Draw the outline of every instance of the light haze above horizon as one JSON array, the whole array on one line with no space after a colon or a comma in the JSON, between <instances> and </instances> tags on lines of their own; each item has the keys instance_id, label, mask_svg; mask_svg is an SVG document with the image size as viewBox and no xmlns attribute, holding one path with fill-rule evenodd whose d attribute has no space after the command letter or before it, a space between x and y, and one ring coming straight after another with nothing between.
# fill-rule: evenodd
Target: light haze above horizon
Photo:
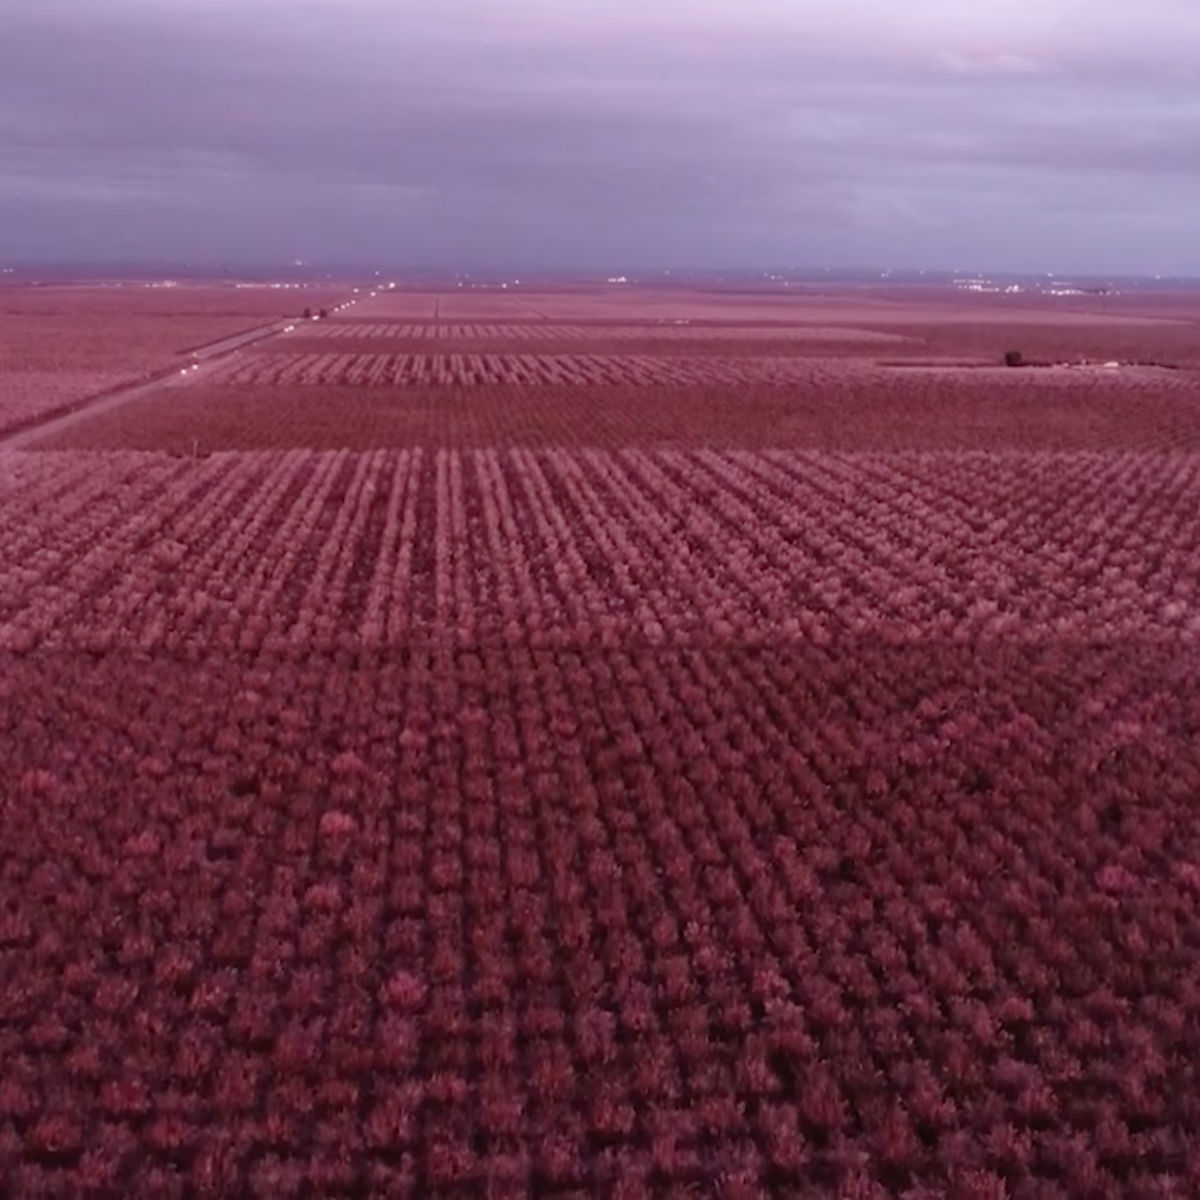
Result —
<instances>
[{"instance_id":1,"label":"light haze above horizon","mask_svg":"<svg viewBox=\"0 0 1200 1200\"><path fill-rule=\"evenodd\" d=\"M8 0L0 14L0 262L366 263L538 271L666 267L878 266L1200 276L1200 5L1193 0L910 0L847 0L835 5L786 0L568 0Z\"/></svg>"}]
</instances>

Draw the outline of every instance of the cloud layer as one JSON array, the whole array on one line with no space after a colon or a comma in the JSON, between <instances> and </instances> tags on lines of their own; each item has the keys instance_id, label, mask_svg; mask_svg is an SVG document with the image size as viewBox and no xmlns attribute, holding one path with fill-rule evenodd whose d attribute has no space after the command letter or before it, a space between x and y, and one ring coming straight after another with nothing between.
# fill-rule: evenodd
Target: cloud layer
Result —
<instances>
[{"instance_id":1,"label":"cloud layer","mask_svg":"<svg viewBox=\"0 0 1200 1200\"><path fill-rule=\"evenodd\" d=\"M1189 0L1145 0L1137 7L1101 0L917 0L904 7L867 0L818 5L796 0L573 0L569 5L548 0L253 0L9 0L0 18L0 258L375 262L448 266L869 265L1200 273L1200 68L1200 6Z\"/></svg>"}]
</instances>

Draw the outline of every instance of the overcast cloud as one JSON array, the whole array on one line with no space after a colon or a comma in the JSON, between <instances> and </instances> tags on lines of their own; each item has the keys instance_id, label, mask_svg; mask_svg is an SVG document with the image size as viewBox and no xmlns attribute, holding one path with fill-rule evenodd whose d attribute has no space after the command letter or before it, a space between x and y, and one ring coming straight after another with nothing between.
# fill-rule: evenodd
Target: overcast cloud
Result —
<instances>
[{"instance_id":1,"label":"overcast cloud","mask_svg":"<svg viewBox=\"0 0 1200 1200\"><path fill-rule=\"evenodd\" d=\"M837 0L337 0L7 0L0 9L0 259L376 262L389 265L571 267L853 265L1200 274L1200 2L1189 0Z\"/></svg>"}]
</instances>

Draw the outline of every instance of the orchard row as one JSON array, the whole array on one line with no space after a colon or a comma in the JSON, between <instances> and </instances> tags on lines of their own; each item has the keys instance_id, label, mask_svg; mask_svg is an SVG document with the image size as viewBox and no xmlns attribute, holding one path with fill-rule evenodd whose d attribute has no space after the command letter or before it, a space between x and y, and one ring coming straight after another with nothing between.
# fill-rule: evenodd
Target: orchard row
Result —
<instances>
[{"instance_id":1,"label":"orchard row","mask_svg":"<svg viewBox=\"0 0 1200 1200\"><path fill-rule=\"evenodd\" d=\"M661 357L642 355L470 354L299 354L258 353L227 359L220 369L218 379L240 385L316 386L345 384L384 387L516 385L577 387L612 386L740 386L811 378L811 370L801 361L770 358L748 359Z\"/></svg>"},{"instance_id":2,"label":"orchard row","mask_svg":"<svg viewBox=\"0 0 1200 1200\"><path fill-rule=\"evenodd\" d=\"M502 323L375 323L334 320L303 327L304 337L341 339L427 341L473 341L477 340L530 341L642 341L663 339L673 341L790 341L903 342L909 340L903 336L876 331L821 324L803 325L693 325L687 322L648 322L636 325L606 324L579 325L551 323L506 324Z\"/></svg>"},{"instance_id":3,"label":"orchard row","mask_svg":"<svg viewBox=\"0 0 1200 1200\"><path fill-rule=\"evenodd\" d=\"M41 646L234 647L288 652L312 646L372 648L418 641L611 645L622 639L769 643L781 638L823 643L868 635L899 645L923 639L1041 641L1057 638L1194 642L1200 635L1200 466L1191 455L818 454L697 451L414 451L225 453L197 460L125 453L10 455L0 460L0 490L8 519L0 535L0 648L26 650Z\"/></svg>"},{"instance_id":4,"label":"orchard row","mask_svg":"<svg viewBox=\"0 0 1200 1200\"><path fill-rule=\"evenodd\" d=\"M312 1190L411 1195L452 1189L515 1197L538 1190L642 1196L720 1179L726 1196L787 1194L819 1180L830 1195L904 1195L1122 1198L1186 1194L1200 1179L1189 1131L1200 1119L1191 1066L1200 1052L1200 836L1194 816L1200 761L1176 750L1200 730L1196 649L1136 643L885 647L866 637L831 648L793 641L768 647L415 648L355 664L347 655L257 663L214 652L189 665L158 654L0 656L0 832L7 848L0 930L0 1179L9 1195L104 1191L285 1196Z\"/></svg>"}]
</instances>

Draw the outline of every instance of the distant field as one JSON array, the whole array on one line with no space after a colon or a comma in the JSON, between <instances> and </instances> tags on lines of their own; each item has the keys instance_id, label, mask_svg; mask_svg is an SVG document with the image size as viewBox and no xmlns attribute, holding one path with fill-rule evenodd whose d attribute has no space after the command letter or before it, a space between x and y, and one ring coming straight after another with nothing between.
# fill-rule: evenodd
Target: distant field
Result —
<instances>
[{"instance_id":1,"label":"distant field","mask_svg":"<svg viewBox=\"0 0 1200 1200\"><path fill-rule=\"evenodd\" d=\"M797 326L817 324L870 328L899 324L1005 327L1016 324L1065 330L1077 327L1143 328L1168 325L1195 326L1198 297L1174 294L1155 299L1144 296L999 296L948 291L944 288L830 287L806 286L788 290L614 286L609 288L590 286L547 288L527 287L452 290L444 291L361 291L341 319L353 320L527 323L549 321L627 324L649 322L705 321L746 325L776 323Z\"/></svg>"},{"instance_id":2,"label":"distant field","mask_svg":"<svg viewBox=\"0 0 1200 1200\"><path fill-rule=\"evenodd\" d=\"M220 377L131 402L38 442L42 448L165 450L180 453L292 447L365 450L378 447L594 446L795 447L842 451L926 449L1037 450L1179 450L1200 448L1196 381L1184 372L1132 372L892 369L847 361L794 359L772 373L758 360L697 360L689 367L671 358L618 361L627 383L607 382L597 372L585 382L550 383L551 359L528 364L530 355L489 356L487 371L467 383L468 358L420 358L426 370L412 373L404 387L384 382L385 372L394 380L397 360L389 356L321 356L315 372L303 356L245 354L229 360L235 379L266 380L289 371L282 382L236 382ZM533 381L516 382L519 370Z\"/></svg>"},{"instance_id":3,"label":"distant field","mask_svg":"<svg viewBox=\"0 0 1200 1200\"><path fill-rule=\"evenodd\" d=\"M1200 383L1196 297L1001 298L861 288L802 295L619 288L385 291L60 428L0 463L0 1195L674 1195L1006 1198L1190 1196L1200 1175L1200 808ZM190 312L100 312L84 293L34 317L136 374L169 359L178 333L248 317L211 292L172 299ZM1006 349L1049 360L1136 358L1180 367L1006 369Z\"/></svg>"},{"instance_id":4,"label":"distant field","mask_svg":"<svg viewBox=\"0 0 1200 1200\"><path fill-rule=\"evenodd\" d=\"M661 340L670 342L749 341L847 342L852 344L905 342L905 337L885 332L824 325L696 325L689 322L647 322L640 325L540 323L523 324L501 323L361 323L336 319L305 327L299 336L326 339L346 339L465 342L498 340L508 342L533 341L634 341Z\"/></svg>"},{"instance_id":5,"label":"distant field","mask_svg":"<svg viewBox=\"0 0 1200 1200\"><path fill-rule=\"evenodd\" d=\"M289 315L299 316L307 306L317 312L322 307L331 307L351 294L349 287L327 286L284 287L254 286L240 287L224 282L197 282L165 287L134 283L48 286L0 286L0 314L75 318L124 316L129 317L246 318L247 325Z\"/></svg>"},{"instance_id":6,"label":"distant field","mask_svg":"<svg viewBox=\"0 0 1200 1200\"><path fill-rule=\"evenodd\" d=\"M80 288L0 288L0 430L125 383L144 378L177 363L184 351L289 314L299 315L306 304L320 303L303 293L243 291L219 286L159 289L129 286ZM319 297L330 301L331 294L322 290Z\"/></svg>"},{"instance_id":7,"label":"distant field","mask_svg":"<svg viewBox=\"0 0 1200 1200\"><path fill-rule=\"evenodd\" d=\"M612 386L651 387L666 385L681 387L722 386L736 390L756 384L805 378L810 372L803 363L760 357L751 359L691 358L677 355L483 354L414 354L279 353L246 355L236 362L229 361L218 377L229 384L296 386L300 387L347 384L382 387L438 385L454 389L485 385L511 385L568 389Z\"/></svg>"}]
</instances>

